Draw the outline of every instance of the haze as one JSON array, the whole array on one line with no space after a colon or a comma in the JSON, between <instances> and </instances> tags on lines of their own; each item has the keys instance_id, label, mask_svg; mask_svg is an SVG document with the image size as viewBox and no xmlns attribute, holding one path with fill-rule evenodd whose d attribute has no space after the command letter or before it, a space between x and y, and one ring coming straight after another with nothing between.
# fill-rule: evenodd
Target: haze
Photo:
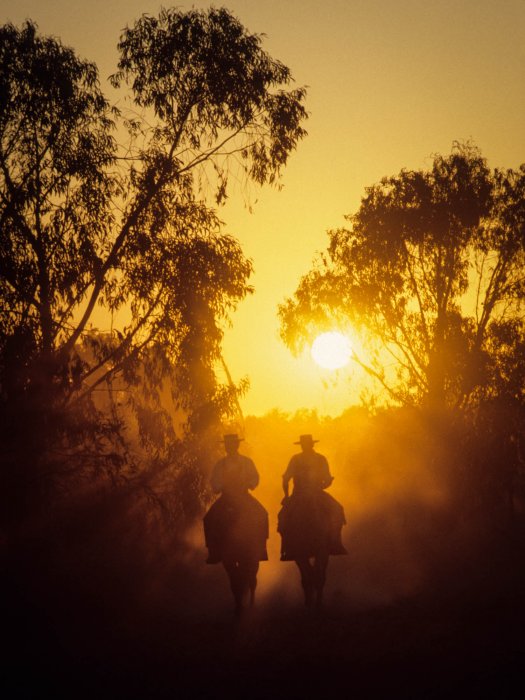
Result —
<instances>
[{"instance_id":1,"label":"haze","mask_svg":"<svg viewBox=\"0 0 525 700\"><path fill-rule=\"evenodd\" d=\"M246 254L254 260L256 293L240 306L225 337L224 354L234 381L248 375L252 387L241 402L244 414L263 414L275 407L290 413L301 407L317 409L321 414L336 415L345 407L358 402L363 379L351 364L336 375L316 367L309 354L296 360L278 338L277 305L294 290L301 275L308 270L315 252L326 247L326 230L343 225L345 214L355 212L365 187L404 168L425 168L434 152L449 153L454 140L473 140L493 167L516 167L525 160L525 97L523 87L525 63L525 4L520 0L471 0L422 3L415 0L338 1L290 0L230 0L222 3L234 12L250 31L266 34L265 49L290 67L298 85L309 85L307 105L311 116L306 126L309 134L291 159L282 179L283 189L235 190L221 214L226 230L240 239ZM1 0L0 19L20 24L27 17L37 22L41 32L56 35L80 55L98 63L104 90L107 76L115 70L117 42L121 29L143 13L157 13L161 3L146 0L76 1ZM210 2L176 2L181 9L208 7Z\"/></svg>"}]
</instances>

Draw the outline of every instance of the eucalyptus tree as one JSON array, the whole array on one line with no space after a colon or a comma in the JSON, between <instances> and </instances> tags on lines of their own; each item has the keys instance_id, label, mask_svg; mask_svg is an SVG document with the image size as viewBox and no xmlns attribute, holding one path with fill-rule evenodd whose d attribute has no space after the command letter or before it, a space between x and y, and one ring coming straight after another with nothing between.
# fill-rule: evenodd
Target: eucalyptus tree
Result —
<instances>
[{"instance_id":1,"label":"eucalyptus tree","mask_svg":"<svg viewBox=\"0 0 525 700\"><path fill-rule=\"evenodd\" d=\"M0 378L3 437L12 447L6 471L20 473L21 461L32 480L41 454L57 456L48 472L62 473L85 464L114 466L112 474L122 473L123 417L117 400L100 410L107 397L139 384L157 408L167 375L176 389L172 403L186 416L185 433L193 434L230 407L235 389L220 388L214 369L220 353L223 326L231 310L249 291L250 264L234 237L224 235L210 196L218 205L228 196L228 177L258 185L275 182L304 133L305 90L292 87L290 70L263 50L261 37L251 33L226 9L180 11L167 8L156 17L144 16L123 32L118 45L120 58L111 82L132 101L126 110L113 107L101 90L96 65L79 57L56 38L42 36L30 20L20 28L8 24L0 28ZM155 445L148 443L154 463L171 458L175 435L164 432ZM156 433L147 429L142 406L133 397L138 434L142 437ZM74 462L75 447L90 445L89 458ZM112 319L110 331L95 333L101 318ZM30 451L19 457L25 443Z\"/></svg>"},{"instance_id":2,"label":"eucalyptus tree","mask_svg":"<svg viewBox=\"0 0 525 700\"><path fill-rule=\"evenodd\" d=\"M350 322L360 333L366 354L353 356L376 381L384 397L395 404L404 404L465 407L496 396L507 396L521 402L525 388L524 358L525 240L525 165L516 170L490 170L476 147L458 143L449 156L436 155L429 170L403 171L367 188L357 213L347 217L350 226L329 232L329 248L317 259L311 271L303 277L294 295L280 306L282 337L296 353L319 329L335 323Z\"/></svg>"}]
</instances>

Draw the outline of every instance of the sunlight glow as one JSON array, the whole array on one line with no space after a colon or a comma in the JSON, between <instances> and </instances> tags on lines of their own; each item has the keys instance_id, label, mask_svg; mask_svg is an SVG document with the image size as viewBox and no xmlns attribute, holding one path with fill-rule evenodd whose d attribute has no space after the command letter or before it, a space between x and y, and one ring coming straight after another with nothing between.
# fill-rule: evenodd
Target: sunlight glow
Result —
<instances>
[{"instance_id":1,"label":"sunlight glow","mask_svg":"<svg viewBox=\"0 0 525 700\"><path fill-rule=\"evenodd\" d=\"M334 370L341 368L349 362L352 351L352 346L348 337L337 331L333 331L320 334L314 341L311 348L311 354L315 362L323 368Z\"/></svg>"}]
</instances>

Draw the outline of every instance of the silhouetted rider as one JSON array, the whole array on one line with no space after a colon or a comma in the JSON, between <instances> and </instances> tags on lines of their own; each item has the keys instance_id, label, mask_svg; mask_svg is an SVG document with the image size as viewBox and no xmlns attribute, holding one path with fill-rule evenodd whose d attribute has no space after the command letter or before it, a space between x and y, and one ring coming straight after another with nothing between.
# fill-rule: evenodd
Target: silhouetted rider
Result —
<instances>
[{"instance_id":1,"label":"silhouetted rider","mask_svg":"<svg viewBox=\"0 0 525 700\"><path fill-rule=\"evenodd\" d=\"M316 442L310 434L301 435L298 443L301 447L301 452L293 455L283 476L284 499L278 517L278 530L281 535L281 560L295 560L299 568L307 606L311 604L315 592L317 605L321 604L327 564L329 555L343 554L347 553L341 541L341 530L345 522L343 507L324 489L330 486L333 480L326 457L315 451L314 446ZM289 494L289 482L293 480L293 493Z\"/></svg>"},{"instance_id":2,"label":"silhouetted rider","mask_svg":"<svg viewBox=\"0 0 525 700\"><path fill-rule=\"evenodd\" d=\"M293 479L293 491L294 495L299 495L311 493L323 490L332 484L333 477L330 473L328 462L325 456L318 453L314 450L314 444L319 441L312 439L312 435L302 435L296 444L300 444L303 452L293 455L283 476L283 487L285 498L289 497L289 483Z\"/></svg>"},{"instance_id":3,"label":"silhouetted rider","mask_svg":"<svg viewBox=\"0 0 525 700\"><path fill-rule=\"evenodd\" d=\"M243 455L238 452L241 440L236 434L230 434L223 437L226 456L221 458L214 467L210 480L212 488L215 493L221 493L230 497L236 497L256 488L259 483L259 475L254 463L251 459Z\"/></svg>"},{"instance_id":4,"label":"silhouetted rider","mask_svg":"<svg viewBox=\"0 0 525 700\"><path fill-rule=\"evenodd\" d=\"M206 544L209 554L207 563L213 564L222 562L228 574L238 613L241 609L246 592L250 591L250 602L253 603L259 561L267 559L266 541L269 533L267 510L248 492L258 487L259 475L253 462L250 458L238 453L241 440L236 434L226 434L223 439L226 455L218 460L213 469L210 481L213 491L221 495L212 505L204 517L204 531Z\"/></svg>"}]
</instances>

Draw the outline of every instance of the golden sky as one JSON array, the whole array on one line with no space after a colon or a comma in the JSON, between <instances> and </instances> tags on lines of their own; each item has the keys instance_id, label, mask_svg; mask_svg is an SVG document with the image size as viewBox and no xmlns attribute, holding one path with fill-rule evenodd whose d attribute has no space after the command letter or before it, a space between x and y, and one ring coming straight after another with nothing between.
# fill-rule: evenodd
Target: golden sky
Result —
<instances>
[{"instance_id":1,"label":"golden sky","mask_svg":"<svg viewBox=\"0 0 525 700\"><path fill-rule=\"evenodd\" d=\"M248 375L252 386L242 402L244 414L261 414L275 407L290 413L302 407L333 415L359 400L361 377L351 365L336 375L316 367L308 355L294 359L278 338L277 305L293 292L301 275L308 271L315 252L326 248L326 230L343 225L344 215L356 211L365 187L404 168L423 168L431 163L432 153L449 153L453 140L473 140L493 167L516 167L525 161L525 0L226 0L212 4L230 8L250 31L266 34L265 49L292 69L297 85L308 85L309 134L292 157L282 179L283 189L252 189L253 214L246 209L242 191L233 192L221 215L227 232L237 237L254 263L256 293L241 304L225 337L224 354L234 380ZM0 21L18 24L28 17L38 23L41 32L54 35L99 66L102 82L116 69L116 45L121 29L143 13L156 14L163 3L145 0L0 0ZM208 7L210 2L173 2L180 9Z\"/></svg>"}]
</instances>

